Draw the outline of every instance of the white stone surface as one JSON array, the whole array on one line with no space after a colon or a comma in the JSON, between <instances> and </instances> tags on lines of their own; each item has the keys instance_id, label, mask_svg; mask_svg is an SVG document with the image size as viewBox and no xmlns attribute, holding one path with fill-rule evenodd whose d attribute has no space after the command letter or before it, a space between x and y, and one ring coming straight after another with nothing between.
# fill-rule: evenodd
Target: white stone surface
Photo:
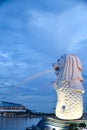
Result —
<instances>
[{"instance_id":1,"label":"white stone surface","mask_svg":"<svg viewBox=\"0 0 87 130\"><path fill-rule=\"evenodd\" d=\"M53 65L54 70L55 68L56 75L57 77L55 82L53 82L53 85L57 93L58 100L57 103L55 113L58 118L63 119L69 120L76 119L82 118L81 117L83 113L83 99L82 94L84 93L84 89L82 85L83 79L81 72L82 72L82 67L81 63L79 59L76 55L72 54L66 54L62 56L61 56L59 60L55 63Z\"/></svg>"}]
</instances>

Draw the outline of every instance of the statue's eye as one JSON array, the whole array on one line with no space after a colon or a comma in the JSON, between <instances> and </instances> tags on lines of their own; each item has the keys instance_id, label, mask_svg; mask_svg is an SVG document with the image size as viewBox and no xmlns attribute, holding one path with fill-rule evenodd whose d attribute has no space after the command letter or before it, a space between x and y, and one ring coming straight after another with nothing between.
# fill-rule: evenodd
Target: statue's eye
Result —
<instances>
[{"instance_id":1,"label":"statue's eye","mask_svg":"<svg viewBox=\"0 0 87 130\"><path fill-rule=\"evenodd\" d=\"M62 55L61 58L64 58L64 55Z\"/></svg>"}]
</instances>

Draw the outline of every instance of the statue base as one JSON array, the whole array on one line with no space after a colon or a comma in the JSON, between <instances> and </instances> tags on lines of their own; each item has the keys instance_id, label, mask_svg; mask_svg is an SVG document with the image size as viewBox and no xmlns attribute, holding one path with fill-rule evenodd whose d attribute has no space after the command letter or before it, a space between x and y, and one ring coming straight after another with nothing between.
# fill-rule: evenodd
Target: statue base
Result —
<instances>
[{"instance_id":1,"label":"statue base","mask_svg":"<svg viewBox=\"0 0 87 130\"><path fill-rule=\"evenodd\" d=\"M26 130L87 130L87 119L81 118L83 119L75 120L61 120L55 117L53 118L47 117L49 118L44 118L40 120L38 124L35 126L34 125L30 128L26 128Z\"/></svg>"}]
</instances>

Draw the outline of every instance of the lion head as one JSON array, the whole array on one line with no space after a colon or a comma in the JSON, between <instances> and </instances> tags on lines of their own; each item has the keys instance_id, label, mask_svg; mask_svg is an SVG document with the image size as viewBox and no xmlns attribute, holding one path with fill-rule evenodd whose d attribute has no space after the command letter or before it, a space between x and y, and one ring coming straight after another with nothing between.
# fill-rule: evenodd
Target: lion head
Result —
<instances>
[{"instance_id":1,"label":"lion head","mask_svg":"<svg viewBox=\"0 0 87 130\"><path fill-rule=\"evenodd\" d=\"M83 87L82 86L83 78L81 73L82 71L82 66L79 58L74 54L65 54L61 56L56 63L53 64L53 69L54 67L57 76L56 83L57 81L57 86L60 87L62 87L62 82L65 81L70 81L71 85L72 88L82 90L80 91L84 91Z\"/></svg>"}]
</instances>

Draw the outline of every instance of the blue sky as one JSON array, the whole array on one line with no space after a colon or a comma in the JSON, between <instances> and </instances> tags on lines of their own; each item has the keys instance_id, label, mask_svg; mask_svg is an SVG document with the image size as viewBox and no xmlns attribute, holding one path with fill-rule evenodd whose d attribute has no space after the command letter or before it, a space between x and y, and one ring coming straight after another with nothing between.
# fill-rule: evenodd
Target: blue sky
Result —
<instances>
[{"instance_id":1,"label":"blue sky","mask_svg":"<svg viewBox=\"0 0 87 130\"><path fill-rule=\"evenodd\" d=\"M56 61L62 54L67 53L74 53L78 55L81 60L83 68L84 85L85 91L87 90L86 83L87 85L87 57L86 59L87 53L87 4L86 0L28 0L1 0L0 3L0 100L9 101L13 102L20 103L28 107L29 109L42 112L53 112L56 104L56 93L51 83L51 82L55 80L55 75L52 68L52 63ZM84 93L84 111L87 111L87 92ZM40 76L39 73L47 71L49 73L43 73ZM31 77L35 74L34 78Z\"/></svg>"}]
</instances>

